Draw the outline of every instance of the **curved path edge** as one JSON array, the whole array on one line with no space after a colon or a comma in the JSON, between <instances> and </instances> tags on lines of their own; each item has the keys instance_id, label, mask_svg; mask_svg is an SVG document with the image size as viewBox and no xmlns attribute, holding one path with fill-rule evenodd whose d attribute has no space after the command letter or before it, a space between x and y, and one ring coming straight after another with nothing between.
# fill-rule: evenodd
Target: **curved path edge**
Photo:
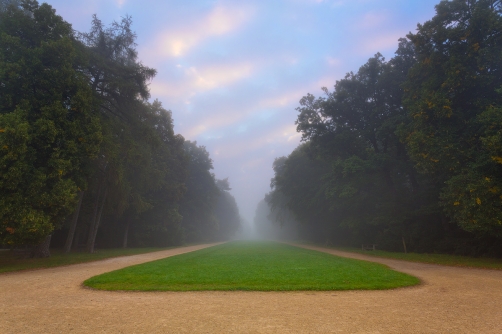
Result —
<instances>
[{"instance_id":1,"label":"curved path edge","mask_svg":"<svg viewBox=\"0 0 502 334\"><path fill-rule=\"evenodd\" d=\"M502 271L451 267L377 258L367 258L363 255L304 245L299 246L338 255L382 263L394 269L419 277L424 283L416 287L390 290L374 291L282 292L119 292L99 291L83 288L80 284L87 278L109 271L215 245L211 244L177 248L164 251L41 270L9 273L0 275L0 333L288 333L425 333L502 333Z\"/></svg>"}]
</instances>

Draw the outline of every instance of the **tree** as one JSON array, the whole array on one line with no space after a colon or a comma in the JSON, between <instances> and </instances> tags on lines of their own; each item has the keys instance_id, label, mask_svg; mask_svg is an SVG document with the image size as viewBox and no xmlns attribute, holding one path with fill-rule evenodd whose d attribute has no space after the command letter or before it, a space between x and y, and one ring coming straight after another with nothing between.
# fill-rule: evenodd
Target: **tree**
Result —
<instances>
[{"instance_id":1,"label":"tree","mask_svg":"<svg viewBox=\"0 0 502 334\"><path fill-rule=\"evenodd\" d=\"M330 207L337 213L338 224L351 229L359 234L362 242L375 242L374 237L385 230L393 230L394 238L400 240L407 232L407 226L422 202L416 173L396 132L399 126L406 122L406 112L401 104L402 94L401 84L405 81L409 69L415 61L413 44L402 38L395 57L388 62L378 53L359 69L357 73L348 73L345 78L336 82L333 93L325 89L326 97L316 99L309 94L300 101L297 129L302 133L303 140L310 141L318 156L330 163L331 167L325 178L326 185L325 194L331 201Z\"/></svg>"},{"instance_id":2,"label":"tree","mask_svg":"<svg viewBox=\"0 0 502 334\"><path fill-rule=\"evenodd\" d=\"M289 213L290 220L283 224L279 224L275 218L267 201L270 195L268 193L258 204L255 213L254 220L253 220L255 229L258 236L265 239L288 240L297 240L298 233L297 232L297 227L298 223L294 220L292 213Z\"/></svg>"},{"instance_id":3,"label":"tree","mask_svg":"<svg viewBox=\"0 0 502 334\"><path fill-rule=\"evenodd\" d=\"M409 34L408 38L414 43L418 62L412 69L405 85L404 102L409 111L410 122L401 135L418 170L433 177L438 184L446 184L441 189L441 203L450 217L465 230L502 236L502 167L500 163L500 137L497 133L501 127L500 108L502 104L502 96L498 91L502 85L502 31L501 2L493 0L456 0L440 2L436 7L436 14L430 21L418 26L417 34Z\"/></svg>"},{"instance_id":4,"label":"tree","mask_svg":"<svg viewBox=\"0 0 502 334\"><path fill-rule=\"evenodd\" d=\"M75 208L77 188L85 186L82 176L86 163L96 155L101 139L100 124L92 108L92 96L85 76L79 70L82 59L70 25L66 22L47 4L38 5L37 1L22 1L19 8L15 3L4 8L0 13L0 114L0 220L2 224L0 236L3 242L13 246L23 244L36 245L45 239L44 247L38 249L32 256L48 256L48 241L53 230L62 224L65 217Z\"/></svg>"},{"instance_id":5,"label":"tree","mask_svg":"<svg viewBox=\"0 0 502 334\"><path fill-rule=\"evenodd\" d=\"M186 182L186 192L180 203L180 212L183 217L182 222L184 237L187 242L192 242L207 241L214 236L214 231L218 228L218 223L214 211L220 192L216 184L215 176L210 172L213 168L212 160L204 146L198 146L197 142L185 141L184 145L184 149L188 159L188 174Z\"/></svg>"},{"instance_id":6,"label":"tree","mask_svg":"<svg viewBox=\"0 0 502 334\"><path fill-rule=\"evenodd\" d=\"M297 225L302 238L319 242L329 243L334 236L333 234L337 226L335 219L336 213L331 210L331 204L326 195L326 177L330 170L328 162L312 157L311 143L304 143L298 147L287 157L277 158L274 162L273 167L275 174L271 182L272 191L264 198L271 210L270 219L275 220L277 224L288 229Z\"/></svg>"},{"instance_id":7,"label":"tree","mask_svg":"<svg viewBox=\"0 0 502 334\"><path fill-rule=\"evenodd\" d=\"M136 104L132 103L139 100L144 101L149 98L148 82L156 75L156 70L145 66L139 61L135 42L136 36L132 29L132 17L125 17L119 22L114 21L109 27L105 27L101 21L94 14L90 32L78 34L79 39L86 47L89 59L88 66L83 70L87 76L93 92L98 99L101 112L109 117L116 117L120 120L127 121L134 117Z\"/></svg>"},{"instance_id":8,"label":"tree","mask_svg":"<svg viewBox=\"0 0 502 334\"><path fill-rule=\"evenodd\" d=\"M220 180L216 180L216 184L219 190L219 195L214 209L214 213L217 221L217 228L215 232L215 236L216 240L227 240L233 236L241 227L241 219L236 201L234 197L229 192L231 189L227 178Z\"/></svg>"},{"instance_id":9,"label":"tree","mask_svg":"<svg viewBox=\"0 0 502 334\"><path fill-rule=\"evenodd\" d=\"M181 230L182 217L179 212L179 203L186 190L185 183L188 160L184 150L184 138L174 133L171 112L164 109L159 101L155 100L152 104L144 103L144 111L142 115L143 127L139 127L134 141L135 149L130 152L127 164L125 179L129 182L131 189L128 193L125 213L121 219L125 228L123 246L127 246L127 237L130 226L134 223L136 231L143 231L144 239L149 239L150 244L161 246L179 244L183 241Z\"/></svg>"},{"instance_id":10,"label":"tree","mask_svg":"<svg viewBox=\"0 0 502 334\"><path fill-rule=\"evenodd\" d=\"M501 2L492 0L444 0L436 7L437 15L430 21L418 27L418 32L400 40L396 56L388 62L378 53L355 73L351 72L336 83L333 91L323 88L325 96L317 98L309 93L301 99L296 124L304 142L290 156L277 159L274 163L275 176L271 184L272 190L266 199L278 219L284 221L283 213L292 212L300 224L299 234L305 237L313 230L329 241L343 234L343 241L378 243L381 248L397 251L400 246L416 251L442 251L476 255L486 253L496 254L502 233L502 169L502 119L501 114L502 58ZM446 214L464 229L450 222Z\"/></svg>"},{"instance_id":11,"label":"tree","mask_svg":"<svg viewBox=\"0 0 502 334\"><path fill-rule=\"evenodd\" d=\"M114 22L107 28L94 14L90 32L77 34L88 60L85 66L81 68L82 73L86 76L93 95L96 107L100 114L105 134L103 144L100 148L99 159L95 160L94 188L90 190L94 193L93 213L88 221L87 246L87 251L93 252L97 234L104 208L107 203L108 196L113 196L120 216L131 199L129 192L130 188L129 179L123 177L127 162L123 159L129 156L128 150L133 150L138 147L131 139L135 132L143 128L143 103L150 97L147 84L156 74L156 70L143 66L138 60L135 41L136 36L131 29L132 21L130 17L125 17L119 22ZM137 193L132 195L141 210L145 210L148 206Z\"/></svg>"}]
</instances>

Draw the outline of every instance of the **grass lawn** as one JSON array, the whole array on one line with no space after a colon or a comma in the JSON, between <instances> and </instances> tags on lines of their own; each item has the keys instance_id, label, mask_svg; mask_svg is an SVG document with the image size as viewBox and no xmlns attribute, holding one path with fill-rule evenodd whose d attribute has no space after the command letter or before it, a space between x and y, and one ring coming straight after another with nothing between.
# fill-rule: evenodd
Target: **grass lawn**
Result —
<instances>
[{"instance_id":1,"label":"grass lawn","mask_svg":"<svg viewBox=\"0 0 502 334\"><path fill-rule=\"evenodd\" d=\"M239 242L228 243L139 265L129 267L90 278L83 284L96 289L109 290L174 291L224 290L272 291L317 290L388 289L419 284L419 279L409 275L391 270L383 265L338 257L319 252L271 242Z\"/></svg>"},{"instance_id":2,"label":"grass lawn","mask_svg":"<svg viewBox=\"0 0 502 334\"><path fill-rule=\"evenodd\" d=\"M8 272L31 269L47 268L73 264L95 261L115 257L132 255L145 253L163 250L168 248L139 248L121 249L103 249L91 254L82 252L65 254L60 250L51 249L51 257L47 258L29 259L31 258L22 258L18 255L13 254L7 250L0 251L0 273Z\"/></svg>"},{"instance_id":3,"label":"grass lawn","mask_svg":"<svg viewBox=\"0 0 502 334\"><path fill-rule=\"evenodd\" d=\"M464 256L441 254L411 253L403 253L383 251L379 250L373 251L363 251L358 248L349 248L333 247L336 249L343 251L358 253L371 256L395 259L424 263L445 265L449 266L468 267L488 269L495 269L502 270L502 259L490 258L479 258Z\"/></svg>"}]
</instances>

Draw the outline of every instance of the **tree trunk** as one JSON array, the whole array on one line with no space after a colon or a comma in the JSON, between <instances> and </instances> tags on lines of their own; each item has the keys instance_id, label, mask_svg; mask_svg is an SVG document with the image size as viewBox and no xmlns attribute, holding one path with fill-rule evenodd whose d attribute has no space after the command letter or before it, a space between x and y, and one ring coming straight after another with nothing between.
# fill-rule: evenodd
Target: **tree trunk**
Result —
<instances>
[{"instance_id":1,"label":"tree trunk","mask_svg":"<svg viewBox=\"0 0 502 334\"><path fill-rule=\"evenodd\" d=\"M414 172L410 172L409 175L408 173L412 187L412 192L415 193L418 191L419 187L419 185Z\"/></svg>"},{"instance_id":2,"label":"tree trunk","mask_svg":"<svg viewBox=\"0 0 502 334\"><path fill-rule=\"evenodd\" d=\"M78 229L77 229L73 244L72 243L72 248L75 250L79 250L78 246L79 247L82 234L82 227Z\"/></svg>"},{"instance_id":3,"label":"tree trunk","mask_svg":"<svg viewBox=\"0 0 502 334\"><path fill-rule=\"evenodd\" d=\"M80 191L78 194L78 201L76 209L73 215L73 217L64 248L64 253L69 253L71 249L72 244L78 219L84 193L84 191Z\"/></svg>"},{"instance_id":4,"label":"tree trunk","mask_svg":"<svg viewBox=\"0 0 502 334\"><path fill-rule=\"evenodd\" d=\"M34 247L31 252L30 257L33 258L45 258L50 257L50 252L49 248L52 235L53 234L50 234L39 244Z\"/></svg>"},{"instance_id":5,"label":"tree trunk","mask_svg":"<svg viewBox=\"0 0 502 334\"><path fill-rule=\"evenodd\" d=\"M102 181L98 187L98 191L97 194L93 211L92 219L90 223L89 229L88 231L86 247L87 252L92 253L94 249L94 240L93 236L98 214L101 194L103 187L103 183Z\"/></svg>"},{"instance_id":6,"label":"tree trunk","mask_svg":"<svg viewBox=\"0 0 502 334\"><path fill-rule=\"evenodd\" d=\"M405 255L407 252L407 250L404 236L402 236L402 241L404 249Z\"/></svg>"},{"instance_id":7,"label":"tree trunk","mask_svg":"<svg viewBox=\"0 0 502 334\"><path fill-rule=\"evenodd\" d=\"M102 201L97 218L94 225L94 229L89 231L91 232L91 233L89 237L88 250L89 253L94 253L95 241L97 234L97 233L101 219L107 196L108 188L105 184L105 190L103 196Z\"/></svg>"},{"instance_id":8,"label":"tree trunk","mask_svg":"<svg viewBox=\"0 0 502 334\"><path fill-rule=\"evenodd\" d=\"M127 248L128 240L128 234L131 222L131 221L132 220L128 219L126 224L125 229L123 240L123 248Z\"/></svg>"}]
</instances>

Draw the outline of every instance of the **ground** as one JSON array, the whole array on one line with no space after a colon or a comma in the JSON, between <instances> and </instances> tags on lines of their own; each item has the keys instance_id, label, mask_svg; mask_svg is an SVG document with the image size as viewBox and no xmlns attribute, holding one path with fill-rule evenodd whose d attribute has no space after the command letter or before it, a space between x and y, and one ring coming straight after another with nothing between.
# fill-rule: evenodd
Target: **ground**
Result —
<instances>
[{"instance_id":1,"label":"ground","mask_svg":"<svg viewBox=\"0 0 502 334\"><path fill-rule=\"evenodd\" d=\"M49 269L0 274L0 333L373 333L502 333L502 271L441 266L369 257L360 254L346 253L325 248L307 247L333 254L383 263L394 269L419 277L424 283L416 287L382 291L288 292L118 292L96 291L82 287L82 281L92 276L131 265L196 250L211 245L201 245Z\"/></svg>"}]
</instances>

